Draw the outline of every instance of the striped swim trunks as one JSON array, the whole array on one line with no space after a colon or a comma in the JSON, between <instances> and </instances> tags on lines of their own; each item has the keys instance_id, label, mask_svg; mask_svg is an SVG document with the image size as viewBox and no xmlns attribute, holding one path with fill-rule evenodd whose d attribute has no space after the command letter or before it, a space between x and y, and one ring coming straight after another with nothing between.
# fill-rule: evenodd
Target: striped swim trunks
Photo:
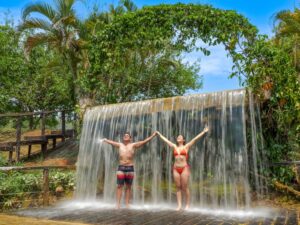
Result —
<instances>
[{"instance_id":1,"label":"striped swim trunks","mask_svg":"<svg viewBox=\"0 0 300 225\"><path fill-rule=\"evenodd\" d=\"M134 176L134 166L119 165L118 167L117 174L117 185L119 186L123 186L125 182L126 185L132 185L133 180Z\"/></svg>"}]
</instances>

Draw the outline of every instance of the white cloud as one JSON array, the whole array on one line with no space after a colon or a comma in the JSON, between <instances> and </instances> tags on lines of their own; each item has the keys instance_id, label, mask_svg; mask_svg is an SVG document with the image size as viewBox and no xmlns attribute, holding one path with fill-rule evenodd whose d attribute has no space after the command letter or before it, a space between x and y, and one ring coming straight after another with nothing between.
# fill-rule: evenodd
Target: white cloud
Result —
<instances>
[{"instance_id":1,"label":"white cloud","mask_svg":"<svg viewBox=\"0 0 300 225\"><path fill-rule=\"evenodd\" d=\"M203 93L207 93L216 91L220 91L236 89L240 88L239 82L237 77L232 78L228 78L232 71L233 62L231 58L226 54L228 54L223 45L209 46L201 41L196 42L197 46L204 47L209 50L211 54L208 56L206 56L201 52L194 51L190 53L183 53L182 56L184 63L192 64L200 61L200 69L199 76L203 76L203 89L194 91L190 90L185 94Z\"/></svg>"},{"instance_id":2,"label":"white cloud","mask_svg":"<svg viewBox=\"0 0 300 225\"><path fill-rule=\"evenodd\" d=\"M227 53L223 45L209 46L206 45L200 42L199 42L198 46L202 46L209 50L212 53L208 56L206 56L201 52L194 51L190 53L186 53L182 54L184 64L185 63L192 64L199 61L200 59L200 75L220 76L224 76L228 77L232 70L232 65L233 65L232 61L230 57L227 57Z\"/></svg>"}]
</instances>

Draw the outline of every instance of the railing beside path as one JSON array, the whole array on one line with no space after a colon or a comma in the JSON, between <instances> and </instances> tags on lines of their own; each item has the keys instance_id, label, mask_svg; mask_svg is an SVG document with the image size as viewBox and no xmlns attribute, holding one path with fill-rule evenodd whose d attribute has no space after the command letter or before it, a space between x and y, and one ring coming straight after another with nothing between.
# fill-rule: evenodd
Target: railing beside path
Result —
<instances>
[{"instance_id":1,"label":"railing beside path","mask_svg":"<svg viewBox=\"0 0 300 225\"><path fill-rule=\"evenodd\" d=\"M19 166L9 167L0 167L0 172L8 173L12 171L23 171L21 172L28 171L34 171L39 170L37 171L42 171L43 176L42 177L42 189L41 191L27 192L25 193L30 194L42 194L43 203L44 207L49 205L49 192L50 194L49 187L50 182L49 179L49 171L52 170L58 170L56 169L65 170L75 170L76 168L75 166L71 165L69 166L30 166L22 167L24 166L18 167ZM25 192L13 193L1 194L1 192L0 191L0 196L7 195L13 195L17 196L18 194L22 194Z\"/></svg>"},{"instance_id":2,"label":"railing beside path","mask_svg":"<svg viewBox=\"0 0 300 225\"><path fill-rule=\"evenodd\" d=\"M28 146L28 150L27 157L30 157L32 149L32 145L40 145L42 155L44 156L48 148L49 140L52 140L52 149L56 149L57 139L61 139L63 143L67 137L68 138L76 136L76 122L76 114L70 111L62 110L55 110L51 111L32 112L18 113L14 113L0 114L0 119L4 119L13 118L13 122L15 125L15 141L0 141L0 151L8 152L8 161L11 162L13 161L13 152L17 153L15 159L16 162L20 161L21 146ZM34 117L39 117L40 121L40 135L28 135L24 134L22 140L22 122L27 119L33 123L32 121ZM50 133L46 133L46 122L47 116L51 116L49 115L60 117L61 128L57 130L51 130ZM73 129L66 129L66 117L67 113L72 114L73 118Z\"/></svg>"}]
</instances>

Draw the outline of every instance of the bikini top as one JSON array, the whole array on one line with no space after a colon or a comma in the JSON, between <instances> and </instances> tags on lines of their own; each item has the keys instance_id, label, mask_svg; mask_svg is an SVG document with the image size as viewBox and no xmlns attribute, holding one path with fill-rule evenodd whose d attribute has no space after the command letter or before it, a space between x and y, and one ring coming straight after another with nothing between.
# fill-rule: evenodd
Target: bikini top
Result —
<instances>
[{"instance_id":1,"label":"bikini top","mask_svg":"<svg viewBox=\"0 0 300 225\"><path fill-rule=\"evenodd\" d=\"M186 157L187 160L188 158L188 153L186 149L182 149L179 154L177 150L175 149L177 148L174 148L173 154L175 158L177 155L182 155Z\"/></svg>"}]
</instances>

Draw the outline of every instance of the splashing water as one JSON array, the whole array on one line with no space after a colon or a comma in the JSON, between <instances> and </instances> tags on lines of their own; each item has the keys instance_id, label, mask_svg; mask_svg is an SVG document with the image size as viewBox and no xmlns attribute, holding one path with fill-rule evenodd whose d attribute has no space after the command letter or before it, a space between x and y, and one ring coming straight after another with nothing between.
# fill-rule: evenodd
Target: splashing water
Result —
<instances>
[{"instance_id":1,"label":"splashing water","mask_svg":"<svg viewBox=\"0 0 300 225\"><path fill-rule=\"evenodd\" d=\"M135 141L143 140L156 130L160 131L166 137L175 143L175 137L179 134L183 134L187 142L202 131L205 125L209 126L210 130L208 134L194 145L189 152L189 163L191 167L190 190L193 207L232 209L248 209L251 205L251 193L256 193L258 197L266 192L264 181L260 175L264 168L261 135L261 126L259 118L259 109L251 94L243 90L221 92L152 100L94 107L86 111L84 118L77 169L76 200L99 201L106 204L115 202L116 180L116 169L118 165L118 150L103 142L102 137L121 142L121 138L126 131L130 131ZM173 154L172 150L156 137L153 140L135 153L135 179L133 185L133 204L137 205L158 204L166 204L171 205L176 203L176 191L172 178Z\"/></svg>"}]
</instances>

